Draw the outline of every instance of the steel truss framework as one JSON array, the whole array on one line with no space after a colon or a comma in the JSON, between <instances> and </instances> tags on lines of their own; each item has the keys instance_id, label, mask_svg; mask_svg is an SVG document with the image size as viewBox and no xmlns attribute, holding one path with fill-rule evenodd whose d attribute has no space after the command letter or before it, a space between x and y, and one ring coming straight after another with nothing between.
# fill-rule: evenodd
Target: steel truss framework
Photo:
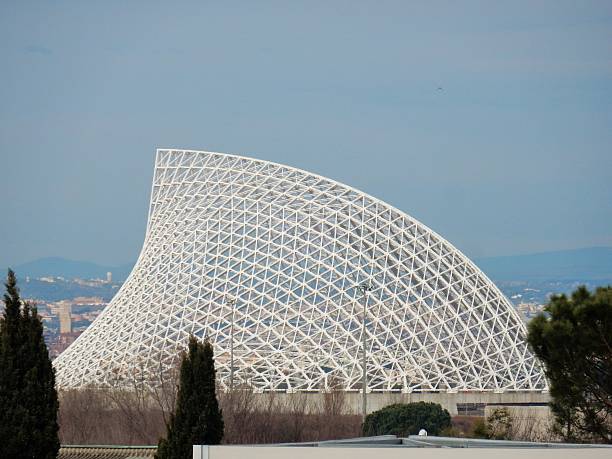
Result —
<instances>
[{"instance_id":1,"label":"steel truss framework","mask_svg":"<svg viewBox=\"0 0 612 459\"><path fill-rule=\"evenodd\" d=\"M152 375L173 366L190 333L213 341L220 383L229 387L231 320L234 316L234 383L247 382L259 390L324 390L332 384L351 391L361 389L363 300L368 301L366 314L368 391L505 391L546 389L546 383L540 366L525 343L525 327L519 315L492 282L456 248L421 223L389 205L348 186L320 176L270 162L219 153L159 149L157 153L147 230L143 249L129 279L94 323L55 361L59 386L105 385L131 376L136 369ZM368 282L372 288L364 297L358 290L360 282Z\"/></svg>"}]
</instances>

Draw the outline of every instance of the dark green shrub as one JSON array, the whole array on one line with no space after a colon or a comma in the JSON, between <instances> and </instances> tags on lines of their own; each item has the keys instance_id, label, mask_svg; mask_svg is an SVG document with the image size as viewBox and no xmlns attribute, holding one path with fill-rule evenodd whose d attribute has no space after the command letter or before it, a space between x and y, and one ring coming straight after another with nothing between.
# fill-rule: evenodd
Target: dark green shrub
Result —
<instances>
[{"instance_id":1,"label":"dark green shrub","mask_svg":"<svg viewBox=\"0 0 612 459\"><path fill-rule=\"evenodd\" d=\"M394 404L383 408L368 415L365 420L363 427L363 435L370 436L391 434L403 437L410 435L418 434L421 429L425 429L429 435L439 435L442 430L451 427L451 418L449 412L436 403L424 402L404 404Z\"/></svg>"},{"instance_id":2,"label":"dark green shrub","mask_svg":"<svg viewBox=\"0 0 612 459\"><path fill-rule=\"evenodd\" d=\"M529 323L528 341L537 356L544 365L545 372L550 388L551 401L550 406L556 421L555 429L566 442L593 442L612 443L612 350L611 346L612 328L612 286L597 288L593 293L582 285L568 297L564 295L553 296L544 310L546 314L540 314Z\"/></svg>"},{"instance_id":3,"label":"dark green shrub","mask_svg":"<svg viewBox=\"0 0 612 459\"><path fill-rule=\"evenodd\" d=\"M183 355L180 370L180 378L175 411L167 425L167 437L159 440L156 459L186 459L191 458L193 445L218 445L223 438L224 426L223 416L217 400L215 378L216 371L212 344L207 340L202 343L193 336L189 337L188 352Z\"/></svg>"},{"instance_id":4,"label":"dark green shrub","mask_svg":"<svg viewBox=\"0 0 612 459\"><path fill-rule=\"evenodd\" d=\"M55 385L55 375L43 336L43 324L35 306L21 300L14 272L9 269L6 284L6 293L4 297L4 311L0 318L0 458L23 459L51 459L56 457L59 449L58 426L57 421L58 401Z\"/></svg>"}]
</instances>

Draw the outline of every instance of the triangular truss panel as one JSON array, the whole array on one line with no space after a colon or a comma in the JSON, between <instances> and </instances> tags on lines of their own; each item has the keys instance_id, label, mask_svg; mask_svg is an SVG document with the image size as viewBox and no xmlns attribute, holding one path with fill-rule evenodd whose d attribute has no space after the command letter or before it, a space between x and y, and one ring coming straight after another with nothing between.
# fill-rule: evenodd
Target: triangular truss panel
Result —
<instances>
[{"instance_id":1,"label":"triangular truss panel","mask_svg":"<svg viewBox=\"0 0 612 459\"><path fill-rule=\"evenodd\" d=\"M229 387L231 320L234 316L234 383L247 382L258 390L312 391L328 389L331 384L350 390L361 390L364 306L367 300L366 320L368 391L526 391L546 389L542 369L525 343L525 326L516 311L493 283L467 258L444 239L408 215L368 195L332 180L275 163L218 153L162 149L157 152L147 230L143 249L129 278L100 316L55 362L60 387L113 384L132 379L134 374L160 374L173 366L190 333L210 339L214 345L220 385ZM357 286L366 281L373 288L363 297Z\"/></svg>"}]
</instances>

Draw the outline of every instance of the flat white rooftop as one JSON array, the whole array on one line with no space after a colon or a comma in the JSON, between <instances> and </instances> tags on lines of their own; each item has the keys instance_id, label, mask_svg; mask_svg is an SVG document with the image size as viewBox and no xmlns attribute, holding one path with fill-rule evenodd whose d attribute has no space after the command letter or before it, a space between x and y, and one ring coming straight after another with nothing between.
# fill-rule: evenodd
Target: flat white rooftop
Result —
<instances>
[{"instance_id":1,"label":"flat white rooftop","mask_svg":"<svg viewBox=\"0 0 612 459\"><path fill-rule=\"evenodd\" d=\"M341 440L316 442L265 445L223 445L217 446L193 445L193 459L231 459L244 457L255 458L276 458L287 457L293 459L363 458L390 459L412 457L438 459L487 459L494 455L496 459L515 458L570 458L574 459L591 458L612 458L612 445L553 443L469 439L412 435L407 438L399 438L392 435Z\"/></svg>"}]
</instances>

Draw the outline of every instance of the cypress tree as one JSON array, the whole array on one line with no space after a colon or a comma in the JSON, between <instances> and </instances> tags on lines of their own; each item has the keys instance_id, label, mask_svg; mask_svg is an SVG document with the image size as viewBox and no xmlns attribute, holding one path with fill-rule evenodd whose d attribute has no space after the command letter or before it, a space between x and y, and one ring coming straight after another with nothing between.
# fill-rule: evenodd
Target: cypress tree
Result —
<instances>
[{"instance_id":1,"label":"cypress tree","mask_svg":"<svg viewBox=\"0 0 612 459\"><path fill-rule=\"evenodd\" d=\"M219 444L223 437L224 424L221 410L216 396L214 356L212 344L207 340L203 343L199 342L193 335L189 337L188 353L183 355L180 370L180 378L175 412L171 417L167 427L167 437L159 441L157 459L188 459L192 457L192 445L200 444L211 445Z\"/></svg>"},{"instance_id":2,"label":"cypress tree","mask_svg":"<svg viewBox=\"0 0 612 459\"><path fill-rule=\"evenodd\" d=\"M9 269L6 284L6 292L4 298L5 309L0 321L0 457L18 459L51 459L57 457L59 446L57 416L58 404L54 372L43 336L43 326L36 308L20 299L14 272Z\"/></svg>"}]
</instances>

